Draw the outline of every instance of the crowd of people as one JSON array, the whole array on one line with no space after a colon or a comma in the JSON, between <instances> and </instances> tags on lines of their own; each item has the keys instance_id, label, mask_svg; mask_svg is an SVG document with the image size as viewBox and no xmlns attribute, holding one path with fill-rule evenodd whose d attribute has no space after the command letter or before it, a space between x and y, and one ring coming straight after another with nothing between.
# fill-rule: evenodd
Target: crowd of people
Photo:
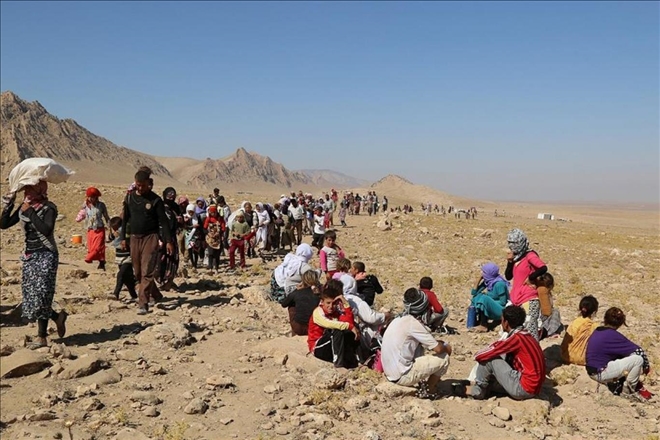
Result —
<instances>
[{"instance_id":1,"label":"crowd of people","mask_svg":"<svg viewBox=\"0 0 660 440\"><path fill-rule=\"evenodd\" d=\"M451 336L452 332L445 324L449 313L433 290L433 278L426 276L402 294L402 311L395 313L375 310L376 297L385 290L376 276L368 271L364 262L348 260L338 241L333 215L339 205L341 225L345 225L346 215L358 215L364 208L371 216L380 209L387 210L387 197L380 202L374 191L363 197L346 192L341 199L335 190L318 199L302 192L283 195L275 204L243 202L233 213L217 188L208 198L198 197L193 204L173 188L166 188L160 196L154 193L151 170L143 167L136 173L117 216L110 217L98 189L90 186L76 221L86 221L88 250L85 262L99 261L99 268L105 270L106 226L110 229L108 238L116 249L117 279L114 295L117 299L125 285L141 316L162 298L161 290L173 289L181 256L193 267L205 263L210 270L218 270L221 254L228 252L230 269L236 269L235 253L239 252L239 267L246 266L246 257L288 247L290 251L272 273L269 297L287 309L292 335L306 336L308 349L315 357L347 369L365 365L383 373L387 380L403 386L418 386L419 397L437 398L440 378L448 373L453 347L436 336ZM514 228L507 236L509 250L503 277L493 261L482 265L468 301L478 314L473 331L487 332L499 325L502 331L499 339L476 354L474 367L468 380L453 383L453 394L480 400L499 393L521 401L539 396L546 376L546 363L539 339L558 336L564 329L551 297L555 281L537 252L530 248L526 233ZM4 197L0 228L6 229L20 223L25 236L22 285L24 318L38 323L38 335L31 348L47 346L47 324L54 320L59 338L66 334L66 311L55 312L52 307L59 257L54 235L57 207L48 198L46 181L23 187L24 198L15 210L16 193ZM627 320L620 308L609 308L600 327L593 319L598 310L598 300L586 295L579 303L580 316L567 327L560 347L563 361L584 366L591 380L607 385L612 392L645 400L651 397L639 378L650 371L650 362L644 350L617 331ZM316 255L319 259L319 269L310 262ZM302 241L311 234L311 245Z\"/></svg>"}]
</instances>

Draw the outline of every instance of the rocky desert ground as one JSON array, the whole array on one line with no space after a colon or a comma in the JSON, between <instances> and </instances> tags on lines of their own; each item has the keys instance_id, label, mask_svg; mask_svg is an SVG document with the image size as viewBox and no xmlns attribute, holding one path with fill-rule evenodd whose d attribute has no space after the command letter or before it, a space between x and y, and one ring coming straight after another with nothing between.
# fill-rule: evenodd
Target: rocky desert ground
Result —
<instances>
[{"instance_id":1,"label":"rocky desert ground","mask_svg":"<svg viewBox=\"0 0 660 440\"><path fill-rule=\"evenodd\" d=\"M439 298L452 311L447 322L458 334L442 337L455 348L445 383L466 377L473 364L473 353L498 337L497 333L477 334L466 332L465 317L470 288L482 262L493 261L504 267L507 230L520 226L556 278L555 300L567 325L576 315L577 302L584 293L598 297L602 314L609 306L619 306L627 313L629 326L622 331L648 351L653 369L645 384L657 396L647 404L612 396L604 386L598 389L581 367L559 365L556 354L561 338L542 341L550 371L541 398L522 403L504 397L482 402L447 397L434 401L416 399L410 389L393 386L371 369L340 370L306 355L306 338L289 336L286 310L262 297L277 261L250 260L248 269L239 273L181 270L177 291L166 293L166 300L147 316L137 316L133 307L108 297L115 280L114 252L109 248L107 273L83 262L85 247L71 245L70 236L84 231L73 219L84 198L85 183L68 183L50 188L50 195L64 217L56 224L61 256L56 303L70 313L66 338L51 334L49 347L33 352L23 349L24 335L36 335L36 327L22 323L19 316L22 236L18 228L1 232L2 253L0 418L2 439L303 439L555 439L660 439L660 302L660 246L658 209L613 208L600 206L541 206L530 204L487 204L474 221L416 213L391 218L392 229L384 231L375 226L380 217L348 216L348 228L338 228L338 241L352 260L361 260L382 282L386 291L376 299L376 307L400 311L402 292L426 275L433 277ZM99 186L112 213L117 213L123 192L121 187ZM226 194L232 209L243 200L275 200L279 194ZM536 212L552 211L567 222L536 220ZM391 193L391 205L406 202ZM506 216L493 217L495 207Z\"/></svg>"}]
</instances>

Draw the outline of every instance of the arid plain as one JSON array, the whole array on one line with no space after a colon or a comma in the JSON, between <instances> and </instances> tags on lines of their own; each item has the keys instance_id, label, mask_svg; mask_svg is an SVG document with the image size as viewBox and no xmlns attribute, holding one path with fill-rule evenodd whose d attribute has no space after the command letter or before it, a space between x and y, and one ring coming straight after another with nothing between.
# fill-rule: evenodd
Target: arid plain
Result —
<instances>
[{"instance_id":1,"label":"arid plain","mask_svg":"<svg viewBox=\"0 0 660 440\"><path fill-rule=\"evenodd\" d=\"M659 439L660 411L658 396L648 403L635 403L613 395L590 380L581 367L558 365L555 356L560 339L544 340L550 370L541 398L521 404L506 398L481 402L448 398L427 402L383 388L384 378L370 370L342 371L307 356L305 338L288 336L287 311L262 297L277 261L249 260L247 270L237 273L181 270L178 291L167 293L166 301L146 317L137 316L133 307L109 298L115 279L112 250L108 248L108 271L104 273L83 262L85 248L70 243L71 234L84 232L74 218L89 182L73 182L51 187L50 196L65 217L56 226L61 255L56 302L70 313L67 336L61 340L52 334L50 349L40 349L45 368L33 375L0 380L2 438L145 439L453 439L500 438L523 439ZM400 312L402 292L424 276L432 276L440 300L451 309L448 324L459 332L444 338L455 347L446 381L465 378L473 364L473 353L498 337L497 333L473 334L464 329L470 288L482 262L493 261L504 267L506 234L513 226L523 229L556 278L555 300L567 325L576 315L577 302L584 293L597 296L603 310L616 304L627 313L629 326L622 331L650 353L652 370L644 382L653 393L660 393L660 313L657 296L660 291L660 229L658 207L544 205L528 203L497 203L462 200L390 176L373 188L390 199L390 207L411 202L417 211L391 218L392 230L382 231L375 226L380 217L348 216L346 228L338 228L338 241L352 260L360 260L382 281L386 291L376 299L376 307ZM22 350L24 335L33 335L37 330L16 317L20 294L22 232L16 228L2 232L1 360L6 367L9 353ZM424 216L417 207L423 201L459 207L477 206L479 213L474 221L439 215ZM240 194L230 188L222 190L233 209L243 200L274 202L285 189ZM118 213L125 187L98 184L112 214ZM513 417L505 422L490 414L495 405L507 408ZM550 212L569 221L536 220L537 212ZM189 196L207 195L208 191L178 190ZM164 187L156 176L156 191Z\"/></svg>"}]
</instances>

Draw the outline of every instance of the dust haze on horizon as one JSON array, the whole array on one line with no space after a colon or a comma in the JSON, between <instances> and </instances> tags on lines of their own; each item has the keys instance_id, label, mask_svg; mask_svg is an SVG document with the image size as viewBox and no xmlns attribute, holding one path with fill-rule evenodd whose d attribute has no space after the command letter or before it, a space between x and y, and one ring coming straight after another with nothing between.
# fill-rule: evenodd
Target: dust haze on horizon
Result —
<instances>
[{"instance_id":1,"label":"dust haze on horizon","mask_svg":"<svg viewBox=\"0 0 660 440\"><path fill-rule=\"evenodd\" d=\"M371 182L391 173L460 197L502 201L633 203L660 204L660 4L656 2L504 3L227 3L223 2L61 3L1 2L0 75L3 90L11 90L24 99L39 101L49 112L61 118L72 118L89 130L117 144L156 156L184 156L197 159L225 157L240 147L267 156L291 170L328 169Z\"/></svg>"}]
</instances>

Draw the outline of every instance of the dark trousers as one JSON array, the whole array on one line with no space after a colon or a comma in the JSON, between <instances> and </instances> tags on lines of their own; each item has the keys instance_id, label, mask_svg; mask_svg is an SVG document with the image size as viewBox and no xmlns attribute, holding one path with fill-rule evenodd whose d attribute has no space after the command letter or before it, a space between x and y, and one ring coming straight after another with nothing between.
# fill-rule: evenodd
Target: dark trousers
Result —
<instances>
[{"instance_id":1,"label":"dark trousers","mask_svg":"<svg viewBox=\"0 0 660 440\"><path fill-rule=\"evenodd\" d=\"M317 248L320 249L323 247L324 234L320 234L314 233L313 236L312 246Z\"/></svg>"},{"instance_id":2,"label":"dark trousers","mask_svg":"<svg viewBox=\"0 0 660 440\"><path fill-rule=\"evenodd\" d=\"M119 298L120 293L123 286L125 285L128 291L131 298L136 299L137 295L135 288L136 286L136 282L133 270L133 267L131 263L120 264L117 276L116 285L114 291L114 297Z\"/></svg>"},{"instance_id":3,"label":"dark trousers","mask_svg":"<svg viewBox=\"0 0 660 440\"><path fill-rule=\"evenodd\" d=\"M294 318L295 317L296 307L288 307L289 320L292 331L294 335L302 336L307 335L308 331L308 325L297 322Z\"/></svg>"},{"instance_id":4,"label":"dark trousers","mask_svg":"<svg viewBox=\"0 0 660 440\"><path fill-rule=\"evenodd\" d=\"M133 262L133 268L138 288L138 303L141 308L146 308L149 302L149 297L159 301L162 296L155 282L156 271L158 267L158 252L159 238L157 233L142 236L136 235L131 235L130 247L131 258Z\"/></svg>"},{"instance_id":5,"label":"dark trousers","mask_svg":"<svg viewBox=\"0 0 660 440\"><path fill-rule=\"evenodd\" d=\"M222 248L216 249L209 247L209 249L208 269L216 269L216 271L219 267L220 256Z\"/></svg>"},{"instance_id":6,"label":"dark trousers","mask_svg":"<svg viewBox=\"0 0 660 440\"><path fill-rule=\"evenodd\" d=\"M335 367L354 368L358 367L358 361L356 353L359 343L355 338L355 335L349 330L334 330L326 329L322 337L316 343L314 350L314 356L319 359L333 363Z\"/></svg>"}]
</instances>

